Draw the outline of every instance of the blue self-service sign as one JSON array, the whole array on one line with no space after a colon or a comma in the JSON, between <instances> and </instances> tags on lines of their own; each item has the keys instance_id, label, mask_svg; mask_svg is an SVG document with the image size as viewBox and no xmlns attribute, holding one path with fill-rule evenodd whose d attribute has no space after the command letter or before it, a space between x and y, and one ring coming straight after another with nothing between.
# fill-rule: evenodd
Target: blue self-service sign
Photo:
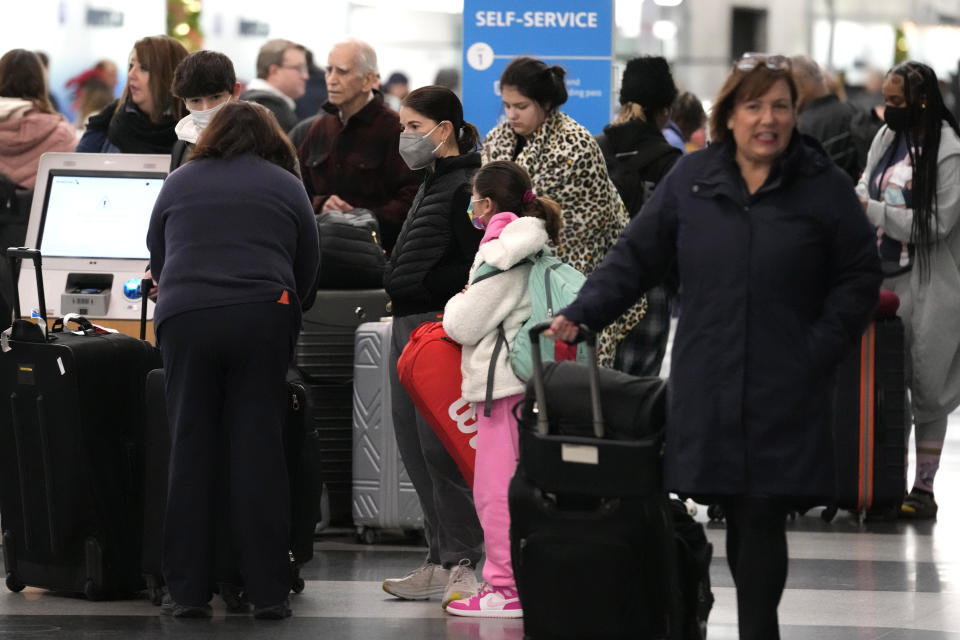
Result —
<instances>
[{"instance_id":1,"label":"blue self-service sign","mask_svg":"<svg viewBox=\"0 0 960 640\"><path fill-rule=\"evenodd\" d=\"M466 119L476 125L483 136L499 122L503 114L498 78L510 60L519 56L531 56L566 69L568 101L560 108L596 135L609 122L610 108L613 1L607 0L465 0L463 38L463 98Z\"/></svg>"}]
</instances>

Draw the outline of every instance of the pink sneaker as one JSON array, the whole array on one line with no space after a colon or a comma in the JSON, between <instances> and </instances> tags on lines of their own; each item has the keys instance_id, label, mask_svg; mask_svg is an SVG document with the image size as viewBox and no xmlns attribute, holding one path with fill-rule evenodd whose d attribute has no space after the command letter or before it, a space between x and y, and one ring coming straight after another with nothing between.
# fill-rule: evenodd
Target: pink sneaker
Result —
<instances>
[{"instance_id":1,"label":"pink sneaker","mask_svg":"<svg viewBox=\"0 0 960 640\"><path fill-rule=\"evenodd\" d=\"M469 598L451 601L446 608L447 612L454 615L468 617L519 618L523 616L517 588L494 586L484 583L476 596Z\"/></svg>"}]
</instances>

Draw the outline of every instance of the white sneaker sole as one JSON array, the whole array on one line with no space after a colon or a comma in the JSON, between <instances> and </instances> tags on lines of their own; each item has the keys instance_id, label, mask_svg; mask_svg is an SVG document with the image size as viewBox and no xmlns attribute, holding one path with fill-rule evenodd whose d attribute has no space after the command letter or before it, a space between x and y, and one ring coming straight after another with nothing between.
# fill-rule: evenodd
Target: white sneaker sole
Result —
<instances>
[{"instance_id":1,"label":"white sneaker sole","mask_svg":"<svg viewBox=\"0 0 960 640\"><path fill-rule=\"evenodd\" d=\"M466 610L447 607L445 611L449 614L461 617L490 618L523 618L523 613L521 609L503 610Z\"/></svg>"},{"instance_id":2,"label":"white sneaker sole","mask_svg":"<svg viewBox=\"0 0 960 640\"><path fill-rule=\"evenodd\" d=\"M445 586L435 587L427 589L412 590L406 589L400 585L395 585L385 581L382 585L383 591L397 598L405 600L427 600L433 598L441 598L445 590Z\"/></svg>"}]
</instances>

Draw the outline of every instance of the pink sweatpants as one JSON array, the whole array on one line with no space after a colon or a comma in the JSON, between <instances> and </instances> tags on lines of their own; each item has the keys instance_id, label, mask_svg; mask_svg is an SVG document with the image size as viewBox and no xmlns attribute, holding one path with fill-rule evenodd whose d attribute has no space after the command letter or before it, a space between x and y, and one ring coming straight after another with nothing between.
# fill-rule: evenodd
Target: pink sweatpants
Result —
<instances>
[{"instance_id":1,"label":"pink sweatpants","mask_svg":"<svg viewBox=\"0 0 960 640\"><path fill-rule=\"evenodd\" d=\"M483 403L477 403L478 440L474 476L474 500L479 520L483 529L486 558L482 573L484 581L493 586L516 587L510 553L510 521L508 505L508 487L516 469L518 456L518 425L512 413L513 406L522 398L522 393L492 401L490 417L483 416Z\"/></svg>"}]
</instances>

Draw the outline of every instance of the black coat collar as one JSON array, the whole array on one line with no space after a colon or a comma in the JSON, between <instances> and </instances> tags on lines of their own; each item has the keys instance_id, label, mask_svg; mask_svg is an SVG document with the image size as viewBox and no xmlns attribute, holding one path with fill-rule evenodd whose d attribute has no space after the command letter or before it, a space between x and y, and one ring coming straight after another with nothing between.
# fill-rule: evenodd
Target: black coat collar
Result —
<instances>
[{"instance_id":1,"label":"black coat collar","mask_svg":"<svg viewBox=\"0 0 960 640\"><path fill-rule=\"evenodd\" d=\"M706 156L699 172L694 176L695 192L701 197L711 197L722 194L738 201L744 197L754 197L763 193L777 189L797 175L814 176L830 167L831 161L818 141L811 137L801 134L794 128L791 140L783 154L775 161L766 182L756 193L751 196L746 192L746 187L735 159L736 145L732 138L722 143L710 145L704 152Z\"/></svg>"}]
</instances>

